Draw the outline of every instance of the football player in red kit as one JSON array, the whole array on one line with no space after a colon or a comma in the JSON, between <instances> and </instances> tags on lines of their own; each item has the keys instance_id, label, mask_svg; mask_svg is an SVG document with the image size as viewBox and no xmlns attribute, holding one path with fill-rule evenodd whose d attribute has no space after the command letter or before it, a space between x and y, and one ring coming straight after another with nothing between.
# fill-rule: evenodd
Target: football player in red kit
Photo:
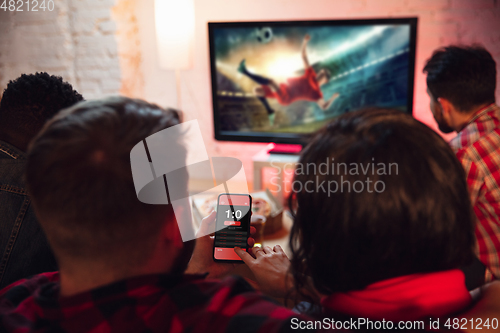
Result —
<instances>
[{"instance_id":1,"label":"football player in red kit","mask_svg":"<svg viewBox=\"0 0 500 333\"><path fill-rule=\"evenodd\" d=\"M274 124L275 111L270 106L267 101L267 98L274 98L282 105L288 105L298 100L315 101L322 110L328 109L333 102L340 94L335 93L327 100L325 100L321 91L320 87L329 81L331 74L327 69L321 69L317 74L310 65L308 60L306 47L311 38L310 35L306 34L303 41L301 51L305 71L303 75L298 77L289 78L286 83L277 84L274 80L249 72L246 67L245 59L242 60L238 68L239 72L245 75L260 85L254 91L259 100L262 102L268 113L271 126Z\"/></svg>"}]
</instances>

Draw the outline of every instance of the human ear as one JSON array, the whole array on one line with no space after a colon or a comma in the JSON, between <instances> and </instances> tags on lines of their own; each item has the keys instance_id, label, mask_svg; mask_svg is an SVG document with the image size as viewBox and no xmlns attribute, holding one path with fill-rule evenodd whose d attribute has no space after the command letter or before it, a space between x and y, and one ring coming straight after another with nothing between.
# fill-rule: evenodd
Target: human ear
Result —
<instances>
[{"instance_id":1,"label":"human ear","mask_svg":"<svg viewBox=\"0 0 500 333\"><path fill-rule=\"evenodd\" d=\"M446 119L450 118L450 115L453 108L453 106L450 101L445 98L439 97L437 98L437 102L441 109L443 115Z\"/></svg>"}]
</instances>

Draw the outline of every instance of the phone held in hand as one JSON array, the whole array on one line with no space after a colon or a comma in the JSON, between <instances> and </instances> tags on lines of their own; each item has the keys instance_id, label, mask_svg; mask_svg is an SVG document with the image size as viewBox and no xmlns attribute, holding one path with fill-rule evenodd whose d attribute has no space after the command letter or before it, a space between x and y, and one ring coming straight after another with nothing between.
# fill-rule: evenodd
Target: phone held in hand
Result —
<instances>
[{"instance_id":1,"label":"phone held in hand","mask_svg":"<svg viewBox=\"0 0 500 333\"><path fill-rule=\"evenodd\" d=\"M250 231L250 223L252 211L251 212L252 197L247 194L234 194L224 193L219 195L217 203L216 229L214 243L213 257L215 262L236 263L243 263L241 259L234 251L234 247L239 247L248 251L248 239Z\"/></svg>"}]
</instances>

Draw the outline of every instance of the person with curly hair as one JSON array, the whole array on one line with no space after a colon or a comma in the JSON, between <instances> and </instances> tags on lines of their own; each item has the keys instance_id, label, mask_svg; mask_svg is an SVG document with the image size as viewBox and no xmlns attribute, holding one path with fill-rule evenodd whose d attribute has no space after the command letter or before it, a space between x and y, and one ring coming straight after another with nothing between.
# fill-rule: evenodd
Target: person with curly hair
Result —
<instances>
[{"instance_id":1,"label":"person with curly hair","mask_svg":"<svg viewBox=\"0 0 500 333\"><path fill-rule=\"evenodd\" d=\"M62 109L73 105L83 100L82 96L60 77L44 73L24 74L9 83L0 100L0 256L0 288L20 279L42 272L57 270L57 265L43 232L38 223L25 187L24 175L26 162L26 152L30 141L41 129L46 122Z\"/></svg>"}]
</instances>

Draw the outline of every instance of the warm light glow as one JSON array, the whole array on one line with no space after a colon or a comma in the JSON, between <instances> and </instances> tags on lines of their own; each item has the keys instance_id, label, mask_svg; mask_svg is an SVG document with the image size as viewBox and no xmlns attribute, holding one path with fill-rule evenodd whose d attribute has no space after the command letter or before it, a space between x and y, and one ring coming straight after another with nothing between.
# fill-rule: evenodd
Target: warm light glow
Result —
<instances>
[{"instance_id":1,"label":"warm light glow","mask_svg":"<svg viewBox=\"0 0 500 333\"><path fill-rule=\"evenodd\" d=\"M192 61L194 30L194 0L155 0L155 18L157 42L158 53L160 66L165 69L188 69L192 67Z\"/></svg>"},{"instance_id":2,"label":"warm light glow","mask_svg":"<svg viewBox=\"0 0 500 333\"><path fill-rule=\"evenodd\" d=\"M280 82L284 82L288 78L292 77L297 76L295 72L296 71L304 68L302 59L299 54L291 54L291 55L278 58L273 61L268 62L266 70L269 76Z\"/></svg>"}]
</instances>

